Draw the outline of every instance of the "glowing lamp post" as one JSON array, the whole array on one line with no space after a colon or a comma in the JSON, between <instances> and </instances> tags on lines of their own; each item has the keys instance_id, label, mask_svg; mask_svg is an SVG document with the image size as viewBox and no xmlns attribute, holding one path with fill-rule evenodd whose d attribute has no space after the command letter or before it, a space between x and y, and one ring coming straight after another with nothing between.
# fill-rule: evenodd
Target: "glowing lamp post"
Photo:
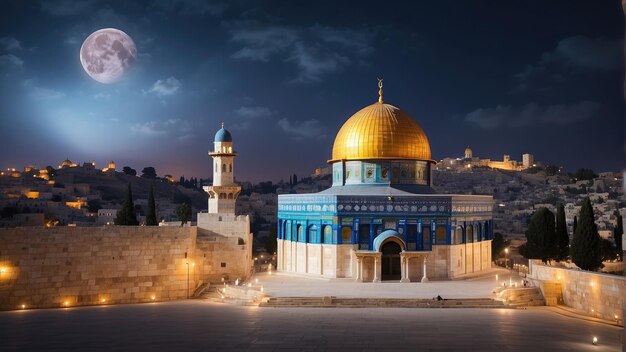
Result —
<instances>
[{"instance_id":1,"label":"glowing lamp post","mask_svg":"<svg viewBox=\"0 0 626 352\"><path fill-rule=\"evenodd\" d=\"M508 257L509 249L507 248L505 248L505 268L509 269L508 268Z\"/></svg>"},{"instance_id":2,"label":"glowing lamp post","mask_svg":"<svg viewBox=\"0 0 626 352\"><path fill-rule=\"evenodd\" d=\"M189 263L187 260L186 264L187 268L187 299L189 299Z\"/></svg>"}]
</instances>

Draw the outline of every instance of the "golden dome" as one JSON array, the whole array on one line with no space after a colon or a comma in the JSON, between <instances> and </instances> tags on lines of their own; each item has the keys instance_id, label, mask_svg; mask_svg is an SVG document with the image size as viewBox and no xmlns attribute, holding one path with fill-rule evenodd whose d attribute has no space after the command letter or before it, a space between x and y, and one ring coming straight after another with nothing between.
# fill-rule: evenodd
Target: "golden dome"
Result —
<instances>
[{"instance_id":1,"label":"golden dome","mask_svg":"<svg viewBox=\"0 0 626 352\"><path fill-rule=\"evenodd\" d=\"M388 159L407 159L431 161L431 152L429 142L425 133L419 124L405 112L394 106L382 102L382 89L381 88L379 102L375 103L360 110L347 120L339 131L334 142L331 162L342 160Z\"/></svg>"}]
</instances>

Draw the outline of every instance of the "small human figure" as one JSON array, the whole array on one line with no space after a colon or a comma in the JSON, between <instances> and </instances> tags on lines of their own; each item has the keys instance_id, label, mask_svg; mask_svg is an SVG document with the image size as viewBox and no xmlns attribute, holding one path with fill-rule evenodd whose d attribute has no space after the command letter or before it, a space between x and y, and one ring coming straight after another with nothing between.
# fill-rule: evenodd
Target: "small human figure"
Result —
<instances>
[{"instance_id":1,"label":"small human figure","mask_svg":"<svg viewBox=\"0 0 626 352\"><path fill-rule=\"evenodd\" d=\"M437 301L442 301L443 299L439 294L437 297Z\"/></svg>"}]
</instances>

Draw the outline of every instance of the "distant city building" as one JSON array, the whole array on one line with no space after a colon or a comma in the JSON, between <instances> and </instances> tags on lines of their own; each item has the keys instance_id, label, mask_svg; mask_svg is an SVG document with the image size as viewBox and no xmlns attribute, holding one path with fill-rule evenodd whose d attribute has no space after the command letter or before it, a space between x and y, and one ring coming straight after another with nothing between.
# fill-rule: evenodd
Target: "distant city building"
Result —
<instances>
[{"instance_id":1,"label":"distant city building","mask_svg":"<svg viewBox=\"0 0 626 352\"><path fill-rule=\"evenodd\" d=\"M516 171L521 171L534 166L534 156L531 154L523 154L521 163L517 161L511 160L510 155L505 154L502 161L497 161L489 159L481 159L474 156L472 149L469 146L465 149L463 158L452 158L448 157L441 160L435 169L442 170L457 170L470 169L473 167L487 167L497 169Z\"/></svg>"},{"instance_id":2,"label":"distant city building","mask_svg":"<svg viewBox=\"0 0 626 352\"><path fill-rule=\"evenodd\" d=\"M534 156L531 154L530 154L527 153L522 155L522 164L525 168L529 168L533 167L535 163L534 160Z\"/></svg>"},{"instance_id":3,"label":"distant city building","mask_svg":"<svg viewBox=\"0 0 626 352\"><path fill-rule=\"evenodd\" d=\"M113 225L119 209L99 209L97 214L97 218L96 223L100 225Z\"/></svg>"}]
</instances>

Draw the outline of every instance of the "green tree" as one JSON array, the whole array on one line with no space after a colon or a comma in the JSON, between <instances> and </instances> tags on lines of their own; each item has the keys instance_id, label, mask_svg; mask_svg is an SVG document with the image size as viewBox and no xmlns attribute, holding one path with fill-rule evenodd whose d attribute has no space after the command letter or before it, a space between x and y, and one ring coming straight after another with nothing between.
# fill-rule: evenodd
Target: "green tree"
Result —
<instances>
[{"instance_id":1,"label":"green tree","mask_svg":"<svg viewBox=\"0 0 626 352\"><path fill-rule=\"evenodd\" d=\"M613 235L616 248L618 252L622 250L622 246L623 246L622 242L623 228L623 221L622 217L619 213L617 216L617 221L616 226L613 231Z\"/></svg>"},{"instance_id":2,"label":"green tree","mask_svg":"<svg viewBox=\"0 0 626 352\"><path fill-rule=\"evenodd\" d=\"M574 177L578 180L591 180L598 177L598 175L596 175L592 169L584 168L579 168L574 175Z\"/></svg>"},{"instance_id":3,"label":"green tree","mask_svg":"<svg viewBox=\"0 0 626 352\"><path fill-rule=\"evenodd\" d=\"M154 167L146 167L142 170L142 176L140 177L153 179L157 177L157 175Z\"/></svg>"},{"instance_id":4,"label":"green tree","mask_svg":"<svg viewBox=\"0 0 626 352\"><path fill-rule=\"evenodd\" d=\"M122 172L127 175L134 176L138 175L137 174L137 171L134 169L128 166L124 166Z\"/></svg>"},{"instance_id":5,"label":"green tree","mask_svg":"<svg viewBox=\"0 0 626 352\"><path fill-rule=\"evenodd\" d=\"M51 166L46 166L46 169L48 173L49 178L53 178L56 174L56 170Z\"/></svg>"},{"instance_id":6,"label":"green tree","mask_svg":"<svg viewBox=\"0 0 626 352\"><path fill-rule=\"evenodd\" d=\"M558 250L556 260L563 261L567 259L569 255L569 234L568 234L565 216L564 205L560 203L557 207L556 224L556 237Z\"/></svg>"},{"instance_id":7,"label":"green tree","mask_svg":"<svg viewBox=\"0 0 626 352\"><path fill-rule=\"evenodd\" d=\"M139 225L136 216L134 208L132 193L131 183L129 183L126 198L121 208L118 212L115 221L114 219L115 225L126 226L135 226Z\"/></svg>"},{"instance_id":8,"label":"green tree","mask_svg":"<svg viewBox=\"0 0 626 352\"><path fill-rule=\"evenodd\" d=\"M92 199L87 202L88 211L92 213L97 213L100 208L101 210L101 204L99 199Z\"/></svg>"},{"instance_id":9,"label":"green tree","mask_svg":"<svg viewBox=\"0 0 626 352\"><path fill-rule=\"evenodd\" d=\"M191 207L188 203L184 202L177 206L176 210L176 214L179 221L181 221L181 226L182 226L191 220L192 215L192 211Z\"/></svg>"},{"instance_id":10,"label":"green tree","mask_svg":"<svg viewBox=\"0 0 626 352\"><path fill-rule=\"evenodd\" d=\"M510 241L505 240L503 235L499 232L496 232L492 241L492 260L494 260L500 258L504 256L504 249L508 246Z\"/></svg>"},{"instance_id":11,"label":"green tree","mask_svg":"<svg viewBox=\"0 0 626 352\"><path fill-rule=\"evenodd\" d=\"M156 226L158 225L156 213L156 206L154 196L153 188L152 184L150 184L148 196L148 206L146 218L146 226Z\"/></svg>"},{"instance_id":12,"label":"green tree","mask_svg":"<svg viewBox=\"0 0 626 352\"><path fill-rule=\"evenodd\" d=\"M265 238L265 248L268 253L272 253L276 252L277 248L277 234L275 230L274 230L270 232L270 234L266 237Z\"/></svg>"},{"instance_id":13,"label":"green tree","mask_svg":"<svg viewBox=\"0 0 626 352\"><path fill-rule=\"evenodd\" d=\"M530 220L526 234L527 241L523 248L520 252L527 258L532 259L540 259L545 263L550 260L556 258L558 253L557 241L555 229L555 218L553 213L543 206L533 214Z\"/></svg>"},{"instance_id":14,"label":"green tree","mask_svg":"<svg viewBox=\"0 0 626 352\"><path fill-rule=\"evenodd\" d=\"M587 196L583 201L576 228L573 238L571 248L571 257L573 262L579 267L584 270L594 271L603 266L602 263L600 249L600 237L595 222L593 210L590 199Z\"/></svg>"}]
</instances>

